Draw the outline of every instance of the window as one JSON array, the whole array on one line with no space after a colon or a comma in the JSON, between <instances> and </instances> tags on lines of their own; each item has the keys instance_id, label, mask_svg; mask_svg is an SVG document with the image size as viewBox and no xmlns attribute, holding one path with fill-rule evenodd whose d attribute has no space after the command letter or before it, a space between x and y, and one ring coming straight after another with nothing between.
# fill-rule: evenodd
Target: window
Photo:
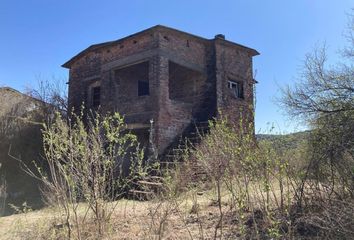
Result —
<instances>
[{"instance_id":1,"label":"window","mask_svg":"<svg viewBox=\"0 0 354 240\"><path fill-rule=\"evenodd\" d=\"M200 98L201 91L203 91L204 84L201 83L206 80L205 76L200 72L170 61L169 60L168 71L169 76L168 83L169 99L176 101L188 103L193 103Z\"/></svg>"},{"instance_id":2,"label":"window","mask_svg":"<svg viewBox=\"0 0 354 240\"><path fill-rule=\"evenodd\" d=\"M100 86L95 86L97 87L93 87L92 90L91 95L92 93L92 107L97 108L100 104Z\"/></svg>"},{"instance_id":3,"label":"window","mask_svg":"<svg viewBox=\"0 0 354 240\"><path fill-rule=\"evenodd\" d=\"M228 87L231 91L235 98L244 98L243 87L243 83L241 82L232 81L228 81Z\"/></svg>"},{"instance_id":4,"label":"window","mask_svg":"<svg viewBox=\"0 0 354 240\"><path fill-rule=\"evenodd\" d=\"M149 70L150 66L149 61L144 61L142 62L138 62L130 64L114 69L112 77L116 91L115 95L119 100L124 102L132 100L140 96L145 96L150 95L149 84Z\"/></svg>"},{"instance_id":5,"label":"window","mask_svg":"<svg viewBox=\"0 0 354 240\"><path fill-rule=\"evenodd\" d=\"M138 84L138 96L142 96L149 95L149 82L145 81L140 81L139 79Z\"/></svg>"}]
</instances>

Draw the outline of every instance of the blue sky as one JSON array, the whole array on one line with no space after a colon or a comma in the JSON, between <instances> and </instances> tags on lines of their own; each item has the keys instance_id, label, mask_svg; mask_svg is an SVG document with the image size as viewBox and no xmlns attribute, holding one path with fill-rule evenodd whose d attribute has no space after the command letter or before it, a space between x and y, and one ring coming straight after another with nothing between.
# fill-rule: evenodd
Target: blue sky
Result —
<instances>
[{"instance_id":1,"label":"blue sky","mask_svg":"<svg viewBox=\"0 0 354 240\"><path fill-rule=\"evenodd\" d=\"M22 91L29 86L36 86L37 78L67 78L68 74L67 70L59 66L65 62L80 51L92 44L118 39L149 27L160 24L175 28L208 38L213 38L216 33L225 34L227 39L256 49L260 52L260 56L255 57L254 66L257 81L256 132L263 131L273 124L278 132L291 132L305 128L288 118L276 103L276 98L279 94L279 87L291 84L296 80L305 54L316 45L325 41L328 47L329 57L334 62L339 61L338 48L347 44L343 35L348 21L347 15L354 6L353 0L267 0L177 0L173 1L161 0L132 0L128 1L118 0L112 1L74 0L0 0L0 86L9 86Z\"/></svg>"}]
</instances>

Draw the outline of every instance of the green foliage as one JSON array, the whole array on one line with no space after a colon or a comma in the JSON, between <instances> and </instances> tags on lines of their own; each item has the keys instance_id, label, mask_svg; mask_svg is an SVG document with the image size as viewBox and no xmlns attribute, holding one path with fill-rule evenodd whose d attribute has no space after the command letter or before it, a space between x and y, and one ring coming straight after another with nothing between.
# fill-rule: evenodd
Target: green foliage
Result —
<instances>
[{"instance_id":1,"label":"green foliage","mask_svg":"<svg viewBox=\"0 0 354 240\"><path fill-rule=\"evenodd\" d=\"M223 237L223 222L226 215L231 214L241 221L239 228L245 239L254 233L256 238L260 236L260 224L256 221L266 221L273 226L267 230L270 237L280 238L279 227L279 220L273 215L272 208L278 209L285 220L289 218L289 209L291 205L291 191L294 174L289 156L282 145L285 143L279 140L276 145L273 141L265 141L257 142L253 132L248 130L253 126L247 126L242 120L238 123L234 123L221 116L220 118L210 122L210 132L202 137L201 143L192 150L192 155L191 159L198 168L198 171L206 175L202 181L212 182L215 187L216 196L219 212L219 220L215 227L215 232L214 239L218 234ZM226 199L230 208L227 212L222 203ZM244 221L254 229L250 232L249 226L243 225Z\"/></svg>"},{"instance_id":2,"label":"green foliage","mask_svg":"<svg viewBox=\"0 0 354 240\"><path fill-rule=\"evenodd\" d=\"M107 224L116 206L111 202L125 195L129 187L136 179L148 173L150 166L144 163L144 150L140 147L136 137L127 130L123 117L117 113L100 116L97 112L94 119L84 119L82 115L73 114L70 120L63 119L60 113L56 113L52 123L44 126L43 135L44 157L49 167L48 174L37 165L37 173L27 170L31 174L42 181L47 202L62 209L64 213L69 238L73 237L72 226L74 222L75 236L79 239L83 238L80 228L87 220L88 213L84 218L79 218L78 214L80 202L87 202L87 207L84 211L93 215L95 225L99 235L103 235L107 228Z\"/></svg>"}]
</instances>

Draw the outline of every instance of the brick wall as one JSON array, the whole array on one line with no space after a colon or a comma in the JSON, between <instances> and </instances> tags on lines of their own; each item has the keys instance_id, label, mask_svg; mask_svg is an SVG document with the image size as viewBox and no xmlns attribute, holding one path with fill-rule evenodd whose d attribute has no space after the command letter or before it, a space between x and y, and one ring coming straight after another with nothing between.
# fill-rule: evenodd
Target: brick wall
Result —
<instances>
[{"instance_id":1,"label":"brick wall","mask_svg":"<svg viewBox=\"0 0 354 240\"><path fill-rule=\"evenodd\" d=\"M252 55L248 49L221 39L208 40L165 27L155 27L117 41L91 47L73 58L66 67L70 68L69 99L69 106L78 110L83 101L89 109L89 87L99 82L101 89L101 112L117 111L125 115L128 123L141 123L148 124L150 119L154 119L155 129L155 141L160 153L175 140L192 121L204 121L217 115L217 108L236 122L239 121L241 109L247 117L247 121L253 122L253 94ZM227 86L229 78L242 82L244 87L244 99L237 99L231 93ZM137 84L138 80L145 80L149 82L149 96L137 96ZM120 74L120 79L116 79L116 71Z\"/></svg>"},{"instance_id":2,"label":"brick wall","mask_svg":"<svg viewBox=\"0 0 354 240\"><path fill-rule=\"evenodd\" d=\"M242 121L248 124L253 124L254 120L253 115L253 88L254 83L252 71L252 57L248 52L241 49L230 46L217 39L215 42L216 52L216 65L217 71L216 75L217 89L217 107L221 113L225 116L235 125L239 124L242 117ZM238 98L233 94L232 90L228 88L228 81L233 81L242 83L243 87L243 98Z\"/></svg>"}]
</instances>

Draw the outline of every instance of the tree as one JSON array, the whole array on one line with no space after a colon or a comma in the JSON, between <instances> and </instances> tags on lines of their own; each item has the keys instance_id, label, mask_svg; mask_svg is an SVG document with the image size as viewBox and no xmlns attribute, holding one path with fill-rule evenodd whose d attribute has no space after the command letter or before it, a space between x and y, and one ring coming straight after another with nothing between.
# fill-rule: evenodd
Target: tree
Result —
<instances>
[{"instance_id":1,"label":"tree","mask_svg":"<svg viewBox=\"0 0 354 240\"><path fill-rule=\"evenodd\" d=\"M314 52L306 55L304 63L304 69L301 75L301 81L292 88L288 87L284 90L284 97L282 101L287 108L290 115L297 117L299 116L312 120L316 119L320 116L337 114L337 113L354 111L354 70L353 65L343 63L334 68L327 68L326 63L327 59L325 47L315 48ZM352 47L354 52L354 42Z\"/></svg>"},{"instance_id":2,"label":"tree","mask_svg":"<svg viewBox=\"0 0 354 240\"><path fill-rule=\"evenodd\" d=\"M326 181L331 181L333 189L338 179L341 186L353 195L354 189L354 85L354 34L354 16L351 16L347 35L349 44L342 52L342 61L336 65L332 66L327 65L326 46L315 48L313 52L306 55L300 80L295 86L283 89L283 97L281 102L286 108L291 116L300 118L308 122L313 129L310 141L311 147L309 171L313 173L317 180Z\"/></svg>"},{"instance_id":3,"label":"tree","mask_svg":"<svg viewBox=\"0 0 354 240\"><path fill-rule=\"evenodd\" d=\"M64 114L68 112L68 105L67 90L66 79L54 78L50 80L38 77L37 83L37 87L27 89L27 94L32 97L39 100L42 104L41 108L45 114L49 115L53 115L54 112L58 111Z\"/></svg>"}]
</instances>

